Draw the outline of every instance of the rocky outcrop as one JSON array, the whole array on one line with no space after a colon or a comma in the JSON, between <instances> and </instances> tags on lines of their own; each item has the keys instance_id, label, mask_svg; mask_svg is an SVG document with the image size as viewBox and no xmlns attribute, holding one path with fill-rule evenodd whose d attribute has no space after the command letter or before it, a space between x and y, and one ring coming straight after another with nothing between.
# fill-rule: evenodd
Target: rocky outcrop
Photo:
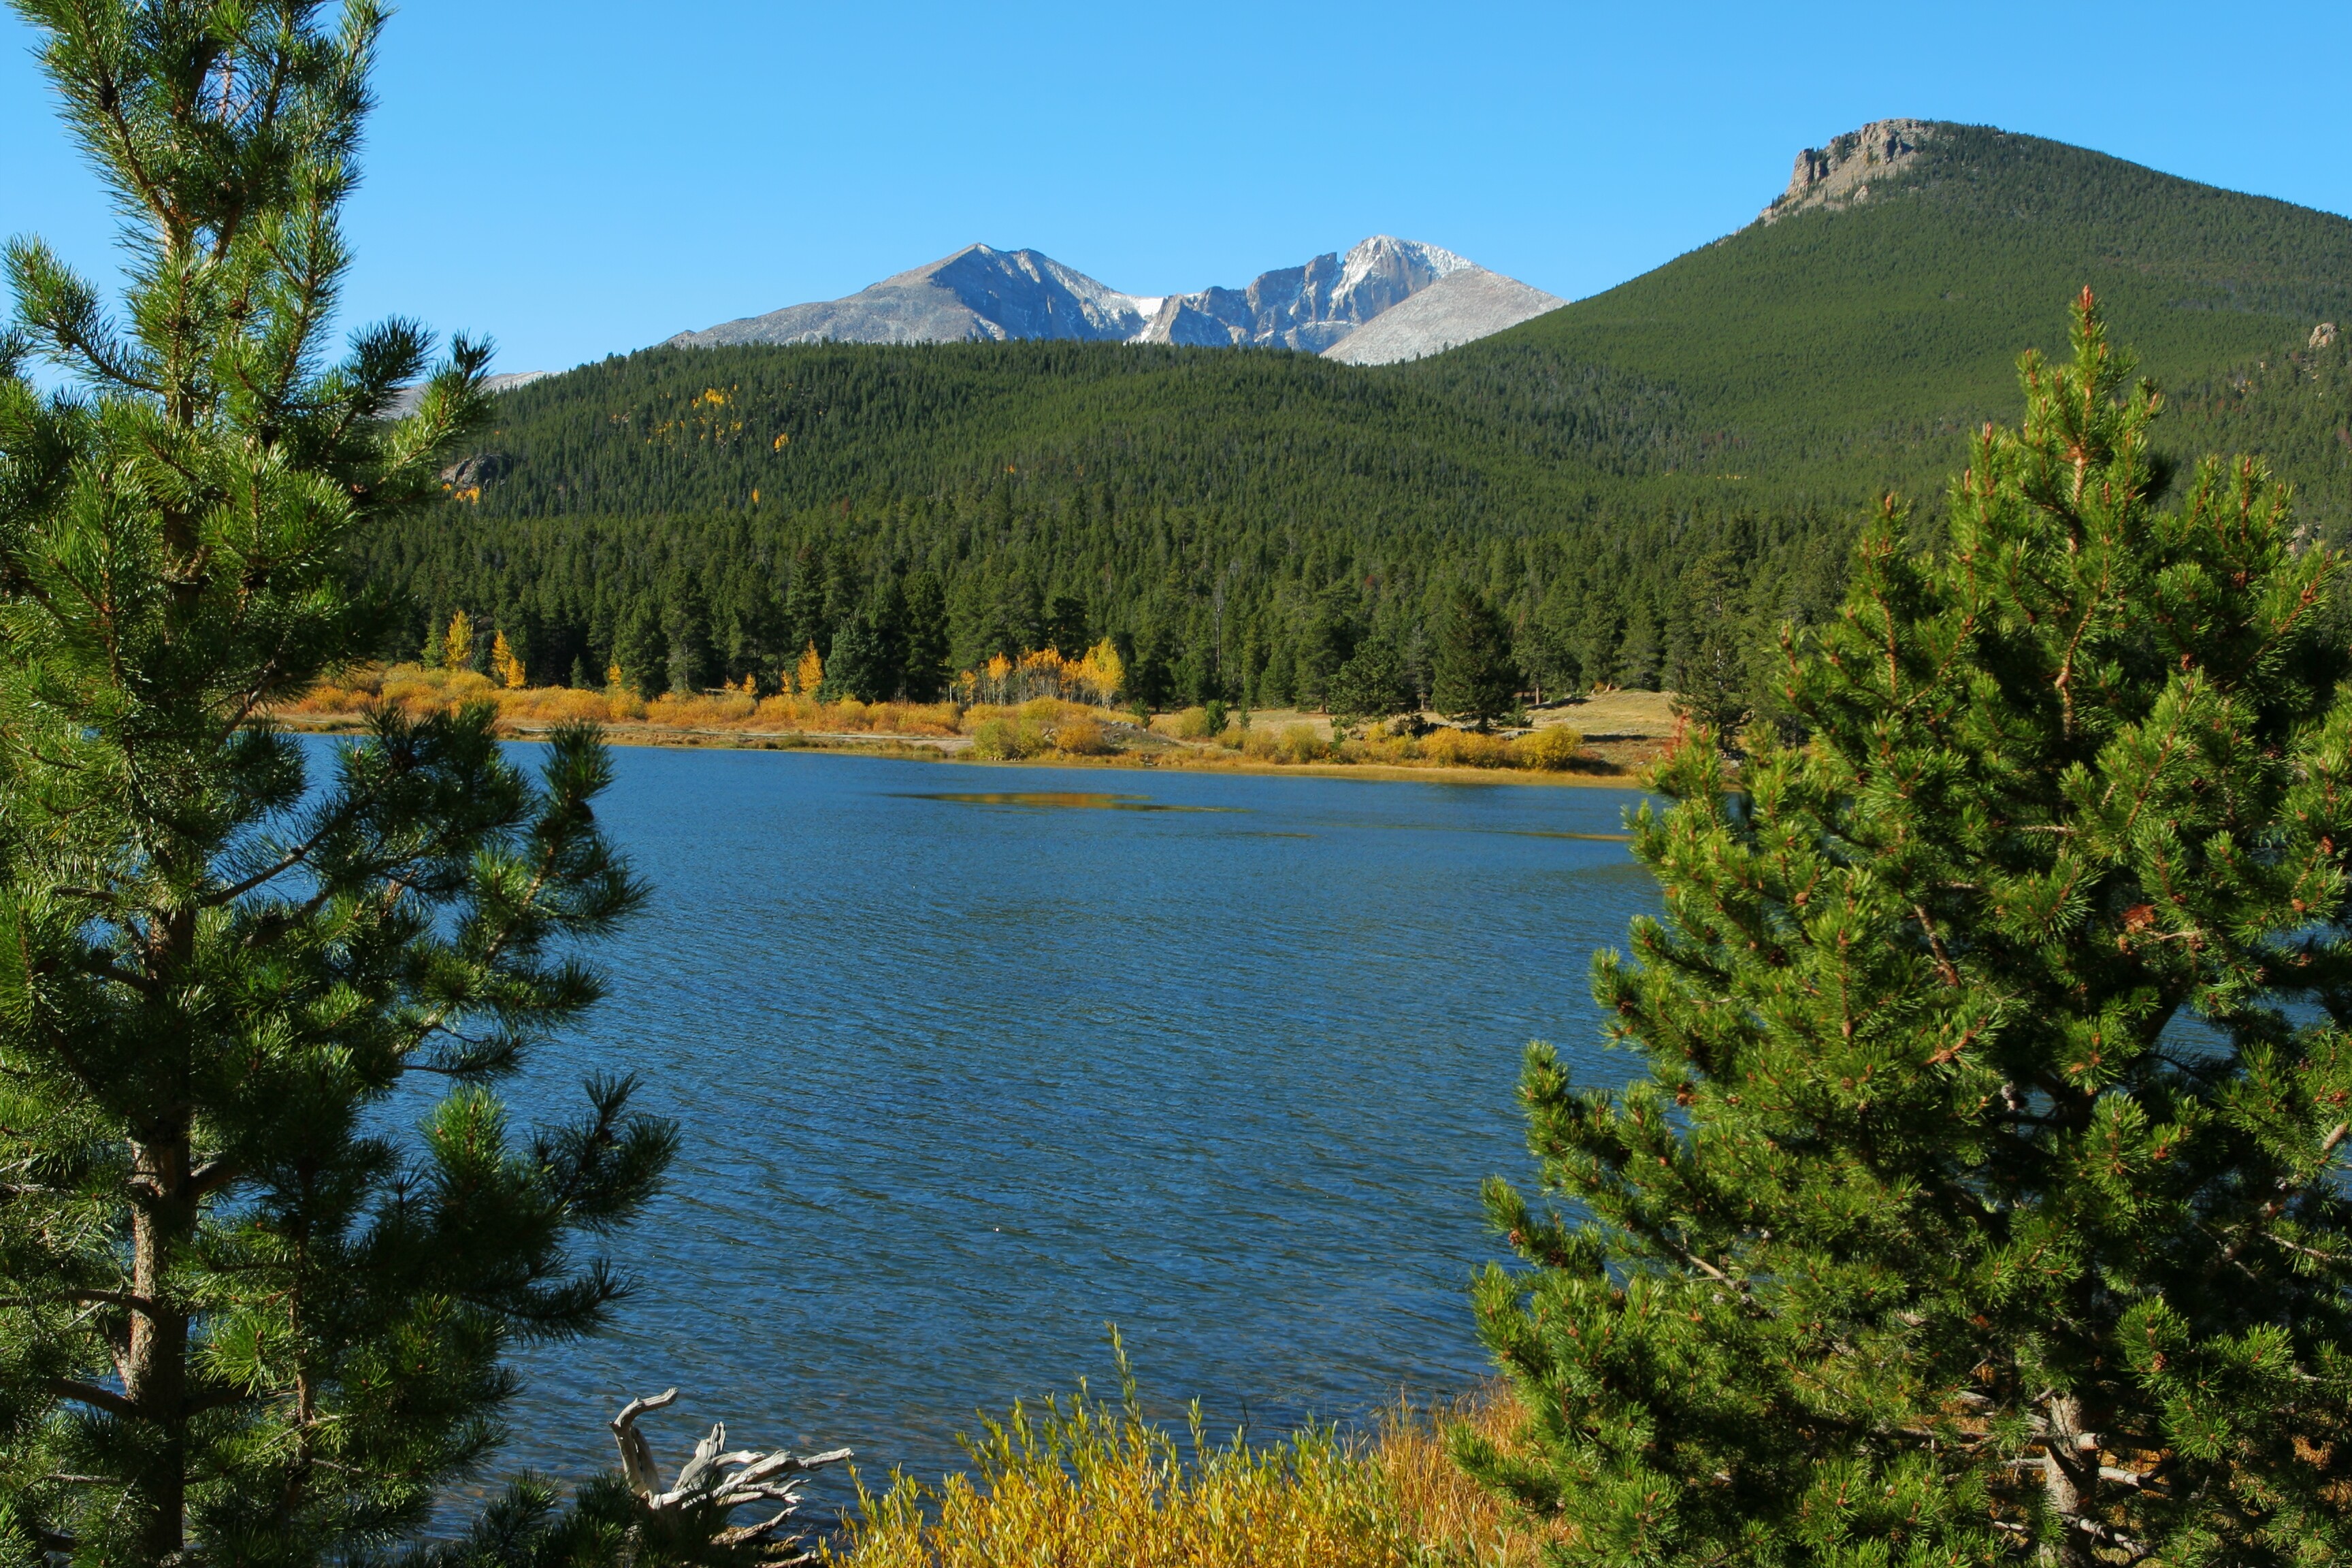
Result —
<instances>
[{"instance_id":1,"label":"rocky outcrop","mask_svg":"<svg viewBox=\"0 0 2352 1568\"><path fill-rule=\"evenodd\" d=\"M1001 251L975 243L931 264L900 273L841 300L799 305L674 336L665 346L702 347L745 343L801 343L820 342L907 342L1026 338L1127 341L1144 329L1145 318L1138 301L1033 250Z\"/></svg>"},{"instance_id":2,"label":"rocky outcrop","mask_svg":"<svg viewBox=\"0 0 2352 1568\"><path fill-rule=\"evenodd\" d=\"M1833 139L1826 148L1807 148L1798 154L1788 188L1759 215L1764 224L1811 207L1841 207L1868 200L1871 182L1900 168L1916 156L1921 143L1934 135L1934 123L1911 118L1875 121Z\"/></svg>"},{"instance_id":3,"label":"rocky outcrop","mask_svg":"<svg viewBox=\"0 0 2352 1568\"><path fill-rule=\"evenodd\" d=\"M443 468L437 476L444 489L453 490L478 489L504 477L512 468L511 459L504 454L492 452L470 456Z\"/></svg>"},{"instance_id":4,"label":"rocky outcrop","mask_svg":"<svg viewBox=\"0 0 2352 1568\"><path fill-rule=\"evenodd\" d=\"M1243 289L1215 288L1165 299L1137 341L1213 346L1278 346L1319 353L1329 350L1362 326L1446 277L1474 267L1465 258L1434 246L1377 235L1360 243L1344 254L1328 252L1299 267L1266 271Z\"/></svg>"},{"instance_id":5,"label":"rocky outcrop","mask_svg":"<svg viewBox=\"0 0 2352 1568\"><path fill-rule=\"evenodd\" d=\"M1472 266L1447 275L1374 318L1324 351L1324 357L1357 364L1380 364L1431 355L1488 336L1565 305L1561 299L1486 268Z\"/></svg>"}]
</instances>

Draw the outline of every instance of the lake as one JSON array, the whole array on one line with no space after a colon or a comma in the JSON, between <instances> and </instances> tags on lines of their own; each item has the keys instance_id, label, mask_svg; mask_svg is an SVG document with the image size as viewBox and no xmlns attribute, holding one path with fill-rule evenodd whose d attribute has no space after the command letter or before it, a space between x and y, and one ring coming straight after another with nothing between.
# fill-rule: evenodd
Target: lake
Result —
<instances>
[{"instance_id":1,"label":"lake","mask_svg":"<svg viewBox=\"0 0 2352 1568\"><path fill-rule=\"evenodd\" d=\"M1201 1398L1214 1426L1272 1436L1303 1420L1348 1421L1398 1396L1461 1391L1485 1373L1464 1293L1470 1272L1498 1252L1476 1204L1481 1177L1529 1172L1512 1096L1523 1043L1549 1037L1594 1081L1631 1077L1636 1059L1601 1050L1586 965L1655 895L1620 838L1631 792L929 763L806 753L620 749L603 818L656 890L648 912L600 952L614 990L586 1031L541 1053L510 1095L525 1107L559 1104L586 1071L625 1067L645 1079L642 1105L681 1122L684 1149L664 1197L614 1249L643 1285L606 1337L525 1354L514 1444L500 1459L577 1477L613 1461L604 1423L626 1396L679 1385L685 1397L645 1424L667 1471L714 1418L738 1446L854 1447L869 1475L898 1465L936 1479L975 1414L1091 1380L1115 1390L1104 1324L1118 1323L1156 1410Z\"/></svg>"}]
</instances>

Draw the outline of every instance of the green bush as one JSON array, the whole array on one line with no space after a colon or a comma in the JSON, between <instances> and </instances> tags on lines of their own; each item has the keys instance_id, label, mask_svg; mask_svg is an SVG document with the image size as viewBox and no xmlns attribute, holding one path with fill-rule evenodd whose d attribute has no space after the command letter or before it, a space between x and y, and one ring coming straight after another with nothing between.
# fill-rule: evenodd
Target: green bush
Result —
<instances>
[{"instance_id":1,"label":"green bush","mask_svg":"<svg viewBox=\"0 0 2352 1568\"><path fill-rule=\"evenodd\" d=\"M1053 748L1053 740L1045 727L1033 720L998 717L983 721L973 731L972 755L982 760L1019 760L1037 756Z\"/></svg>"}]
</instances>

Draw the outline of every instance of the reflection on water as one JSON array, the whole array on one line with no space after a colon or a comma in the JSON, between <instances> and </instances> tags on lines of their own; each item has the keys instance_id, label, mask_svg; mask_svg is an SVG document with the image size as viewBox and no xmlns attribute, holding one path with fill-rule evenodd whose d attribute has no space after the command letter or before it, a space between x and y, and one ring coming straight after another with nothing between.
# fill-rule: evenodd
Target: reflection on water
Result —
<instances>
[{"instance_id":1,"label":"reflection on water","mask_svg":"<svg viewBox=\"0 0 2352 1568\"><path fill-rule=\"evenodd\" d=\"M1034 791L1030 792L931 792L901 794L897 797L962 804L1035 809L1104 810L1150 812L1202 812L1243 810L1247 808L1163 803L1143 795L1099 793Z\"/></svg>"},{"instance_id":2,"label":"reflection on water","mask_svg":"<svg viewBox=\"0 0 2352 1568\"><path fill-rule=\"evenodd\" d=\"M1590 1081L1622 1081L1639 1063L1603 1052L1585 976L1590 957L1656 899L1618 838L1631 795L1609 791L1189 774L1155 776L1149 799L1062 789L941 791L1003 781L999 770L814 753L618 750L615 784L599 813L656 889L647 913L598 952L613 986L587 1032L540 1054L512 1093L524 1113L569 1112L589 1071L638 1072L646 1108L681 1121L683 1152L654 1215L611 1246L641 1286L604 1338L528 1352L505 1467L529 1463L575 1477L612 1460L604 1423L625 1397L680 1386L682 1402L650 1436L668 1464L714 1419L742 1445L855 1446L869 1477L898 1464L937 1477L974 1414L1108 1373L1103 1323L1118 1321L1160 1410L1198 1394L1214 1427L1272 1434L1307 1416L1344 1420L1407 1390L1454 1390L1483 1375L1464 1287L1499 1249L1478 1212L1479 1179L1528 1172L1512 1095L1525 1041L1549 1037ZM1246 835L1207 814L1249 813ZM937 803L1039 809L939 811ZM1039 769L1039 784L1093 782Z\"/></svg>"}]
</instances>

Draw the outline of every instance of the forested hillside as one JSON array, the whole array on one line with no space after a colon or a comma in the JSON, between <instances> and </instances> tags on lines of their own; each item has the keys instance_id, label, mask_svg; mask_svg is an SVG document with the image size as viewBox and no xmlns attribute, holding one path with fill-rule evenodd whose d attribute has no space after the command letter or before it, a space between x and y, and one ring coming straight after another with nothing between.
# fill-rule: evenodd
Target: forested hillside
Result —
<instances>
[{"instance_id":1,"label":"forested hillside","mask_svg":"<svg viewBox=\"0 0 2352 1568\"><path fill-rule=\"evenodd\" d=\"M536 679L600 679L614 663L644 689L769 679L798 650L856 627L858 684L885 694L908 679L899 648L944 637L959 668L1024 647L1117 637L1146 700L1318 701L1338 667L1369 641L1423 679L1433 605L1459 580L1506 610L1531 684L1669 681L1703 642L1733 634L1752 665L1778 623L1824 612L1861 510L1886 489L1918 498L1925 530L1977 424L2014 411L2018 352L2060 342L2067 300L2086 283L2173 401L2159 438L2172 455L2257 449L2302 487L2305 519L2332 531L2352 518L2348 343L2319 324L2352 324L2352 221L2179 180L2070 146L1945 125L1856 205L1790 213L1496 337L1416 363L1363 369L1286 352L1048 342L663 349L615 358L507 394L480 456L453 473L447 507L381 540L367 567L415 603L414 636L461 607L507 631Z\"/></svg>"}]
</instances>

